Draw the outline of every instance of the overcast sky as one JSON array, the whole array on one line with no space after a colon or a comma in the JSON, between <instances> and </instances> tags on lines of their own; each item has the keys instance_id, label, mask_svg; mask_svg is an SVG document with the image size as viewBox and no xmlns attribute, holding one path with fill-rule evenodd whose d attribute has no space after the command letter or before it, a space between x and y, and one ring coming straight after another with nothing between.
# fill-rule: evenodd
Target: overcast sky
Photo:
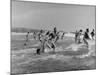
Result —
<instances>
[{"instance_id":1,"label":"overcast sky","mask_svg":"<svg viewBox=\"0 0 100 75\"><path fill-rule=\"evenodd\" d=\"M12 26L13 28L18 27L30 28L37 29L53 29L54 25L55 26L60 30L69 31L75 31L76 29L80 30L78 29L86 29L87 27L91 29L95 27L95 6L85 6L65 4L64 5L62 4L58 4L46 3L32 2L16 1L12 1Z\"/></svg>"}]
</instances>

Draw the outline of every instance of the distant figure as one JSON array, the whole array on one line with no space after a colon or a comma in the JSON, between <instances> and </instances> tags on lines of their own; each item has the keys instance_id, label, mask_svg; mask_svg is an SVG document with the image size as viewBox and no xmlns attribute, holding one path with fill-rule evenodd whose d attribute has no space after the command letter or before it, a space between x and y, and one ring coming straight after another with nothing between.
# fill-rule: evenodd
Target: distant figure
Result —
<instances>
[{"instance_id":1,"label":"distant figure","mask_svg":"<svg viewBox=\"0 0 100 75\"><path fill-rule=\"evenodd\" d=\"M41 28L40 33L43 33L43 30Z\"/></svg>"},{"instance_id":2,"label":"distant figure","mask_svg":"<svg viewBox=\"0 0 100 75\"><path fill-rule=\"evenodd\" d=\"M77 43L78 33L78 31L76 29L75 36L75 43Z\"/></svg>"},{"instance_id":3,"label":"distant figure","mask_svg":"<svg viewBox=\"0 0 100 75\"><path fill-rule=\"evenodd\" d=\"M44 30L40 30L40 31L38 35L38 39L40 42L42 37L43 31Z\"/></svg>"},{"instance_id":4,"label":"distant figure","mask_svg":"<svg viewBox=\"0 0 100 75\"><path fill-rule=\"evenodd\" d=\"M27 42L28 40L29 32L27 32L26 39Z\"/></svg>"},{"instance_id":5,"label":"distant figure","mask_svg":"<svg viewBox=\"0 0 100 75\"><path fill-rule=\"evenodd\" d=\"M94 28L91 33L90 33L93 40L94 40L94 34L95 36L94 30Z\"/></svg>"},{"instance_id":6,"label":"distant figure","mask_svg":"<svg viewBox=\"0 0 100 75\"><path fill-rule=\"evenodd\" d=\"M26 36L26 40L24 44L26 46L29 40L28 38L29 36L29 32L27 32Z\"/></svg>"},{"instance_id":7,"label":"distant figure","mask_svg":"<svg viewBox=\"0 0 100 75\"><path fill-rule=\"evenodd\" d=\"M36 54L37 54L41 55L40 54L41 49L39 48L36 49Z\"/></svg>"},{"instance_id":8,"label":"distant figure","mask_svg":"<svg viewBox=\"0 0 100 75\"><path fill-rule=\"evenodd\" d=\"M77 37L77 41L78 45L80 43L82 43L82 37L81 39L82 34L82 30L81 30L76 34L78 34Z\"/></svg>"},{"instance_id":9,"label":"distant figure","mask_svg":"<svg viewBox=\"0 0 100 75\"><path fill-rule=\"evenodd\" d=\"M65 33L64 31L61 37L61 39L63 39L65 34Z\"/></svg>"},{"instance_id":10,"label":"distant figure","mask_svg":"<svg viewBox=\"0 0 100 75\"><path fill-rule=\"evenodd\" d=\"M33 37L36 41L36 32L33 32Z\"/></svg>"},{"instance_id":11,"label":"distant figure","mask_svg":"<svg viewBox=\"0 0 100 75\"><path fill-rule=\"evenodd\" d=\"M55 26L54 28L54 34L58 33L57 32L57 28Z\"/></svg>"},{"instance_id":12,"label":"distant figure","mask_svg":"<svg viewBox=\"0 0 100 75\"><path fill-rule=\"evenodd\" d=\"M60 37L59 33L58 31L54 39L54 43L56 43L58 41Z\"/></svg>"}]
</instances>

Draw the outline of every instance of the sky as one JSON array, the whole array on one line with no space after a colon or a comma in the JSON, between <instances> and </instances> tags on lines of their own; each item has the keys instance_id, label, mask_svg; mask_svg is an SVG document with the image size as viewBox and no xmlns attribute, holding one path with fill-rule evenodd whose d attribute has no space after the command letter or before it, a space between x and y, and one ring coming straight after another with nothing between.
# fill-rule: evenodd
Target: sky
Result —
<instances>
[{"instance_id":1,"label":"sky","mask_svg":"<svg viewBox=\"0 0 100 75\"><path fill-rule=\"evenodd\" d=\"M88 28L92 29L95 28L95 6L85 5L87 6L82 5L78 5L66 4L48 3L33 2L19 1L12 1L11 10L11 14L12 22L11 24L12 28L20 27L25 28L38 29L42 29L51 30L55 27L57 27L58 30L67 31L73 31L81 29L86 30L84 29Z\"/></svg>"}]
</instances>

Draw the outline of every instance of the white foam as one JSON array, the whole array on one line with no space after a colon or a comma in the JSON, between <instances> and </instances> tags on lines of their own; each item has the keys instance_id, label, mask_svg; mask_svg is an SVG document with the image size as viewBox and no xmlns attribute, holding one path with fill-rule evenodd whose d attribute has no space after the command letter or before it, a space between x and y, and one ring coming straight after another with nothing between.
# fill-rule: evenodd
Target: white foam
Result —
<instances>
[{"instance_id":1,"label":"white foam","mask_svg":"<svg viewBox=\"0 0 100 75\"><path fill-rule=\"evenodd\" d=\"M82 58L88 57L92 55L95 56L95 49L92 49L92 46L95 45L95 41L93 40L88 40L89 47L88 48L89 52L86 54L80 55L75 57Z\"/></svg>"},{"instance_id":2,"label":"white foam","mask_svg":"<svg viewBox=\"0 0 100 75\"><path fill-rule=\"evenodd\" d=\"M28 33L24 33L18 32L20 33L12 32L11 31L11 35L26 35ZM33 35L31 32L29 35Z\"/></svg>"},{"instance_id":3,"label":"white foam","mask_svg":"<svg viewBox=\"0 0 100 75\"><path fill-rule=\"evenodd\" d=\"M80 49L83 44L72 44L68 47L64 49L70 49L74 51L78 51L79 47Z\"/></svg>"},{"instance_id":4,"label":"white foam","mask_svg":"<svg viewBox=\"0 0 100 75\"><path fill-rule=\"evenodd\" d=\"M75 37L75 35L71 33L67 33L66 35L65 33L65 37Z\"/></svg>"}]
</instances>

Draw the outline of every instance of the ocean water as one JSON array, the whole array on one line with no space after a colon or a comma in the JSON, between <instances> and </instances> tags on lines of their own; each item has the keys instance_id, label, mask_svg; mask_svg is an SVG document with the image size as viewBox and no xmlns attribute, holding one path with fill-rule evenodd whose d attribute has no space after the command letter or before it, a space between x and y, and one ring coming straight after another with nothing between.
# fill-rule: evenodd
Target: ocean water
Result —
<instances>
[{"instance_id":1,"label":"ocean water","mask_svg":"<svg viewBox=\"0 0 100 75\"><path fill-rule=\"evenodd\" d=\"M55 54L51 52L53 51L53 50L46 47L45 49L45 53L43 53L40 55L36 55L36 48L40 47L39 46L39 42L34 40L31 34L29 37L31 39L28 41L28 45L26 46L24 46L25 40L25 35L27 34L19 33L13 33L11 36L11 64L12 62L11 67L11 73L14 74L29 74L33 73L50 72L66 71L79 70L84 70L95 69L96 67L96 58L95 60L96 55L95 44L95 40L90 40L88 41L89 45L88 49L84 43L80 44L76 44L74 41L74 35L72 34L68 34L68 35L66 34L63 40L59 40L56 44Z\"/></svg>"}]
</instances>

